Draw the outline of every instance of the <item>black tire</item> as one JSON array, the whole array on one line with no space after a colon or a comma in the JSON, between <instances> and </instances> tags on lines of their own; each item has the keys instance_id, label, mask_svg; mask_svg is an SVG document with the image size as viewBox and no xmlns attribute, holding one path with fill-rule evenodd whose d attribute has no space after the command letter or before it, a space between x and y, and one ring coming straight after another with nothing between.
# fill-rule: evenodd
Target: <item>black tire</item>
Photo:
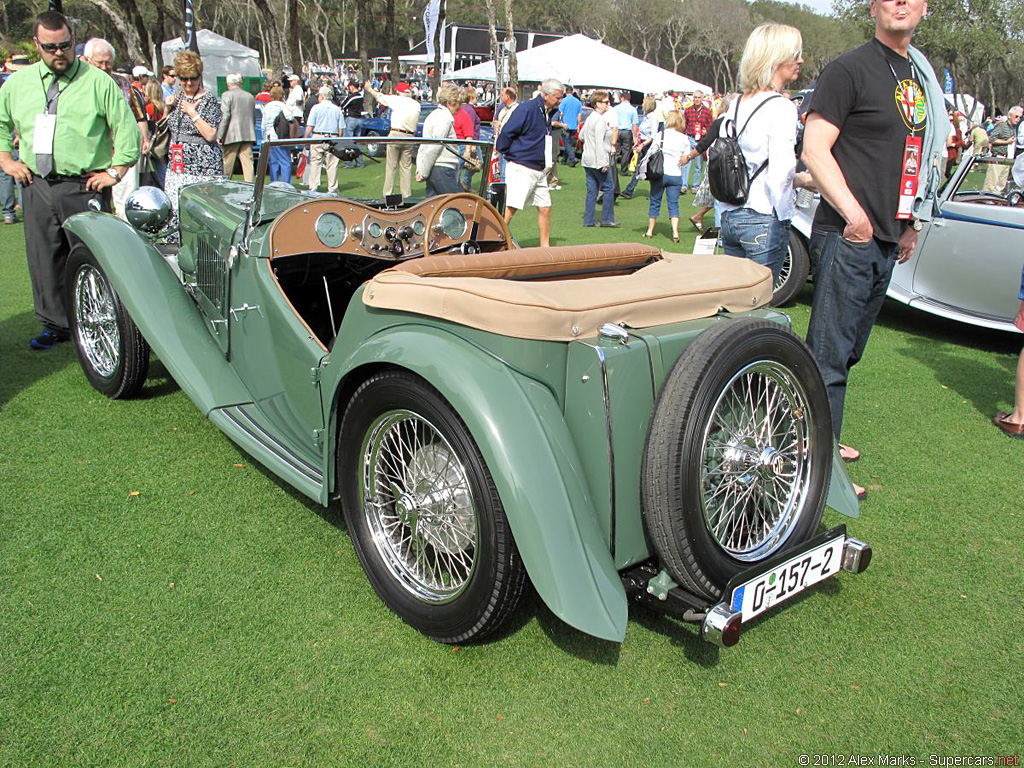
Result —
<instances>
[{"instance_id":1,"label":"black tire","mask_svg":"<svg viewBox=\"0 0 1024 768\"><path fill-rule=\"evenodd\" d=\"M462 420L435 389L409 372L391 369L374 375L358 387L344 413L339 432L338 475L346 521L357 554L370 582L385 604L403 620L433 640L451 644L481 641L499 629L518 603L525 585L525 571L500 500L482 456ZM367 488L377 489L372 498Z\"/></svg>"},{"instance_id":2,"label":"black tire","mask_svg":"<svg viewBox=\"0 0 1024 768\"><path fill-rule=\"evenodd\" d=\"M73 247L68 259L65 274L66 297L71 338L74 342L81 367L92 386L101 393L113 399L130 398L139 392L146 380L151 349L110 284L93 254L82 244Z\"/></svg>"},{"instance_id":3,"label":"black tire","mask_svg":"<svg viewBox=\"0 0 1024 768\"><path fill-rule=\"evenodd\" d=\"M372 142L360 145L365 153L366 154L371 157L383 157L385 153L384 145L379 142ZM380 134L376 131L366 131L364 136L368 138L371 137L380 137Z\"/></svg>"},{"instance_id":4,"label":"black tire","mask_svg":"<svg viewBox=\"0 0 1024 768\"><path fill-rule=\"evenodd\" d=\"M827 495L833 446L830 410L819 369L804 343L788 329L767 320L726 320L701 333L678 359L657 400L648 434L642 473L642 495L645 523L661 563L677 583L695 594L717 601L731 577L782 550L796 545L816 533Z\"/></svg>"},{"instance_id":5,"label":"black tire","mask_svg":"<svg viewBox=\"0 0 1024 768\"><path fill-rule=\"evenodd\" d=\"M789 244L778 279L775 284L771 306L782 306L793 300L802 290L807 281L810 270L810 261L807 246L802 237L799 233L791 229L789 236Z\"/></svg>"}]
</instances>

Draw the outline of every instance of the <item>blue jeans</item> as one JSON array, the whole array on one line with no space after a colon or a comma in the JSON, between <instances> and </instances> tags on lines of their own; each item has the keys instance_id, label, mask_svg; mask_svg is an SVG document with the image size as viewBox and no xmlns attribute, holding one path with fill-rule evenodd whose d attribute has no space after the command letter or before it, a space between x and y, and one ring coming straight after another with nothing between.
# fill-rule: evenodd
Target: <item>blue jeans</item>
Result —
<instances>
[{"instance_id":1,"label":"blue jeans","mask_svg":"<svg viewBox=\"0 0 1024 768\"><path fill-rule=\"evenodd\" d=\"M807 342L821 370L829 400L835 437L839 439L842 426L845 396L850 370L862 357L872 328L883 303L890 280L898 245L876 239L864 244L856 244L843 239L839 230L816 226L811 233L810 254L814 278L814 294L807 338Z\"/></svg>"},{"instance_id":2,"label":"blue jeans","mask_svg":"<svg viewBox=\"0 0 1024 768\"><path fill-rule=\"evenodd\" d=\"M345 117L345 136L354 136L361 135L362 119L353 117ZM354 166L360 168L365 166L365 162L361 154L356 160ZM346 163L344 167L353 168L353 163ZM365 146L358 146L361 152L365 151Z\"/></svg>"},{"instance_id":3,"label":"blue jeans","mask_svg":"<svg viewBox=\"0 0 1024 768\"><path fill-rule=\"evenodd\" d=\"M693 160L682 168L682 188L686 189L689 187L697 188L702 180L703 164L702 156L698 154ZM687 136L689 141L691 150L696 147L697 141L691 136ZM693 171L692 183L690 180L690 176L691 168Z\"/></svg>"},{"instance_id":4,"label":"blue jeans","mask_svg":"<svg viewBox=\"0 0 1024 768\"><path fill-rule=\"evenodd\" d=\"M577 140L577 132L566 129L562 133L562 150L565 156L564 163L571 165L575 165L577 161L575 153L575 147Z\"/></svg>"},{"instance_id":5,"label":"blue jeans","mask_svg":"<svg viewBox=\"0 0 1024 768\"><path fill-rule=\"evenodd\" d=\"M291 155L290 150L286 147L276 146L270 148L268 159L270 182L281 181L290 183L291 179Z\"/></svg>"},{"instance_id":6,"label":"blue jeans","mask_svg":"<svg viewBox=\"0 0 1024 768\"><path fill-rule=\"evenodd\" d=\"M746 257L759 264L769 267L773 275L773 281L778 279L788 242L790 225L789 221L779 221L775 214L763 214L748 208L723 211L722 218L721 240L725 254L737 257Z\"/></svg>"},{"instance_id":7,"label":"blue jeans","mask_svg":"<svg viewBox=\"0 0 1024 768\"><path fill-rule=\"evenodd\" d=\"M15 207L17 203L17 187L13 177L0 170L0 210L5 215L13 216L15 213ZM12 158L16 160L20 159L16 149L12 154Z\"/></svg>"},{"instance_id":8,"label":"blue jeans","mask_svg":"<svg viewBox=\"0 0 1024 768\"><path fill-rule=\"evenodd\" d=\"M459 184L456 178L456 169L449 165L443 165L435 164L432 169L426 180L426 196L430 197L442 194L448 194L461 191Z\"/></svg>"},{"instance_id":9,"label":"blue jeans","mask_svg":"<svg viewBox=\"0 0 1024 768\"><path fill-rule=\"evenodd\" d=\"M612 161L604 172L599 168L585 167L586 189L584 216L584 226L595 226L596 201L599 189L604 192L602 202L601 221L605 224L614 222L614 177L615 167Z\"/></svg>"},{"instance_id":10,"label":"blue jeans","mask_svg":"<svg viewBox=\"0 0 1024 768\"><path fill-rule=\"evenodd\" d=\"M679 200L683 176L677 176L663 175L660 180L651 182L651 187L649 203L649 218L655 219L659 217L661 208L663 191L668 204L669 218L679 219Z\"/></svg>"}]
</instances>

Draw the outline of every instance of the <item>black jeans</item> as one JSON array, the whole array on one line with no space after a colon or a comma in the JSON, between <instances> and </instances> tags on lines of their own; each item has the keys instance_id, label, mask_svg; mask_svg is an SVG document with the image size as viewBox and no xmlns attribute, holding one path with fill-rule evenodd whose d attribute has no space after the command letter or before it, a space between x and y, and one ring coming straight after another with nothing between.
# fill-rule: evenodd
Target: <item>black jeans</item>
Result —
<instances>
[{"instance_id":1,"label":"black jeans","mask_svg":"<svg viewBox=\"0 0 1024 768\"><path fill-rule=\"evenodd\" d=\"M64 273L72 242L60 225L72 215L89 210L89 201L98 200L103 211L111 212L111 193L109 188L100 193L86 190L84 181L49 181L34 176L32 183L23 188L26 251L34 301L35 315L43 327L59 334L67 334L69 326L65 294Z\"/></svg>"},{"instance_id":2,"label":"black jeans","mask_svg":"<svg viewBox=\"0 0 1024 768\"><path fill-rule=\"evenodd\" d=\"M835 437L839 439L842 426L845 397L850 370L862 357L871 331L885 298L895 260L898 245L876 239L864 244L856 244L842 238L839 230L816 226L812 232L810 251L814 280L814 293L807 340L821 370L829 400Z\"/></svg>"}]
</instances>

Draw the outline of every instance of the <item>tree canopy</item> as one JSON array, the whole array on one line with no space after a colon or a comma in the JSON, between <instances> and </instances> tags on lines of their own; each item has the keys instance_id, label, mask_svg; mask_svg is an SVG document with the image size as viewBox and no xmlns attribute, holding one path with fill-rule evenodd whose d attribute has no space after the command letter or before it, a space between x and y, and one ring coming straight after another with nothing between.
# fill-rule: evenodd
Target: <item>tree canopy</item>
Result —
<instances>
[{"instance_id":1,"label":"tree canopy","mask_svg":"<svg viewBox=\"0 0 1024 768\"><path fill-rule=\"evenodd\" d=\"M834 0L835 17L819 15L806 6L771 0L563 0L555 4L547 0L447 0L446 18L451 22L487 25L489 7L496 16L499 40L509 15L518 29L587 34L667 69L709 84L719 91L733 89L740 55L749 30L766 20L787 23L802 30L805 62L799 87L810 83L833 57L867 40L874 29L864 0ZM427 0L195 0L198 24L259 50L266 65L298 67L303 61L329 62L343 55L376 51L401 54L424 38L422 19ZM914 41L929 57L938 72L948 66L959 88L1005 110L1024 95L1024 15L1019 12L1020 0L930 0L928 18L920 25ZM78 37L104 36L116 45L123 60L150 61L153 45L180 33L181 0L64 0L65 11L77 22ZM29 39L32 17L46 6L43 0L0 0L0 29L8 30L7 47Z\"/></svg>"}]
</instances>

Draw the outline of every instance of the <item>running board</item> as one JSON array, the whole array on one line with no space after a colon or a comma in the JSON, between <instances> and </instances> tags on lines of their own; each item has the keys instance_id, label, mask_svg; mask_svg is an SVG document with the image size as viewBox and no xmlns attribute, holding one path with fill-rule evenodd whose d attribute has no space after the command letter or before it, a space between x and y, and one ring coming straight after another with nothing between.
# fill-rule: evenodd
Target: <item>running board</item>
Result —
<instances>
[{"instance_id":1,"label":"running board","mask_svg":"<svg viewBox=\"0 0 1024 768\"><path fill-rule=\"evenodd\" d=\"M320 504L325 502L323 471L297 455L278 440L258 422L258 411L252 403L216 408L209 413L210 420L237 444L273 472L304 494Z\"/></svg>"}]
</instances>

